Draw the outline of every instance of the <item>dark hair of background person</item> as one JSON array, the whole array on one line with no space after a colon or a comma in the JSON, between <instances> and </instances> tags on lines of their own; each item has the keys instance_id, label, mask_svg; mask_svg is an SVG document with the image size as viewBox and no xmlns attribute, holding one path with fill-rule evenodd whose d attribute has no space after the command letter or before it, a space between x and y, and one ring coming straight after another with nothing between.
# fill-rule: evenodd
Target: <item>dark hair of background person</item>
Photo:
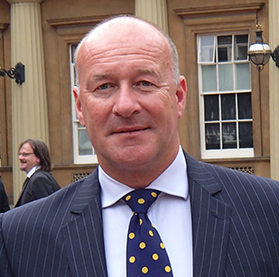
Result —
<instances>
[{"instance_id":1,"label":"dark hair of background person","mask_svg":"<svg viewBox=\"0 0 279 277\"><path fill-rule=\"evenodd\" d=\"M21 148L24 144L29 143L29 144L33 150L34 153L36 157L40 159L40 170L48 172L51 172L52 168L51 159L48 147L47 146L42 140L36 139L27 139L20 144L18 151L19 152Z\"/></svg>"}]
</instances>

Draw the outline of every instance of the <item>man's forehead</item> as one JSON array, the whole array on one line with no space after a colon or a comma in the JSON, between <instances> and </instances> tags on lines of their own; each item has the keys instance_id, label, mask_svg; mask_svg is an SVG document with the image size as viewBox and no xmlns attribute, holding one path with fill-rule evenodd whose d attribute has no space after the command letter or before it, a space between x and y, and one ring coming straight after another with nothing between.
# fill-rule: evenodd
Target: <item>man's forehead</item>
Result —
<instances>
[{"instance_id":1,"label":"man's forehead","mask_svg":"<svg viewBox=\"0 0 279 277\"><path fill-rule=\"evenodd\" d=\"M91 63L94 61L100 62L104 58L111 56L122 57L128 60L132 58L134 60L140 60L143 56L146 58L155 59L154 58L166 61L171 63L171 48L166 37L154 26L144 21L132 18L116 18L105 23L99 26L92 31L83 42L77 55L77 70L88 62Z\"/></svg>"},{"instance_id":2,"label":"man's forehead","mask_svg":"<svg viewBox=\"0 0 279 277\"><path fill-rule=\"evenodd\" d=\"M25 148L32 148L30 144L27 142L23 144L20 148L20 149Z\"/></svg>"},{"instance_id":3,"label":"man's forehead","mask_svg":"<svg viewBox=\"0 0 279 277\"><path fill-rule=\"evenodd\" d=\"M105 51L110 51L114 49L124 49L127 53L131 53L135 50L140 49L144 49L147 51L160 50L157 52L161 52L160 49L166 51L168 47L168 43L166 38L157 30L153 26L145 24L146 29L145 29L138 25L135 26L131 25L126 25L122 27L122 22L120 25L116 24L112 24L106 25L104 29L100 26L88 36L88 38L84 41L82 46L83 50L83 54L81 56L93 54L103 53Z\"/></svg>"}]
</instances>

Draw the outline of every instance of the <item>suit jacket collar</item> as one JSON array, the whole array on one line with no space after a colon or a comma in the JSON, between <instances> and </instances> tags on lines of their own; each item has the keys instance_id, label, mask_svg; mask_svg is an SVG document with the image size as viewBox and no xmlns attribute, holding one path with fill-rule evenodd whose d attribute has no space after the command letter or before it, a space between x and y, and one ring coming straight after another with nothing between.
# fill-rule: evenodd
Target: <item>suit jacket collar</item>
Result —
<instances>
[{"instance_id":1,"label":"suit jacket collar","mask_svg":"<svg viewBox=\"0 0 279 277\"><path fill-rule=\"evenodd\" d=\"M71 205L70 210L73 214L81 214L84 210L89 205L92 200L96 198L100 198L100 197L101 192L100 185L98 179L98 171L96 170L87 177L81 180L77 185L77 189L76 194ZM101 206L100 199L99 200L100 208ZM100 213L101 215L101 211L99 211Z\"/></svg>"},{"instance_id":2,"label":"suit jacket collar","mask_svg":"<svg viewBox=\"0 0 279 277\"><path fill-rule=\"evenodd\" d=\"M24 182L22 186L22 189L19 196L17 201L15 205L16 208L19 204L23 194L26 189L30 179L31 178L27 177Z\"/></svg>"},{"instance_id":3,"label":"suit jacket collar","mask_svg":"<svg viewBox=\"0 0 279 277\"><path fill-rule=\"evenodd\" d=\"M70 209L72 216L71 220L62 227L62 233L65 244L66 253L69 261L70 269L72 276L91 276L106 277L107 275L104 247L103 233L102 216L100 190L100 185L98 181L97 170L96 170L77 184L77 188Z\"/></svg>"},{"instance_id":4,"label":"suit jacket collar","mask_svg":"<svg viewBox=\"0 0 279 277\"><path fill-rule=\"evenodd\" d=\"M221 192L221 188L209 171L205 166L205 164L197 161L185 153L185 158L186 156L191 205L192 213L193 252L193 276L223 276L226 256L230 222L230 214L231 210L229 206L218 200L218 196Z\"/></svg>"}]
</instances>

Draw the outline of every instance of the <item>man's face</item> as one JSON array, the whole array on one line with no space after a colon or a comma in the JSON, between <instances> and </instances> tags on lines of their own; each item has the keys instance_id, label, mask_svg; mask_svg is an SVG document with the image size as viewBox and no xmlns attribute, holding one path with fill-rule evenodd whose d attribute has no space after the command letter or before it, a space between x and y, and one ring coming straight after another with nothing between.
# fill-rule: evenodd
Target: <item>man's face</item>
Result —
<instances>
[{"instance_id":1,"label":"man's face","mask_svg":"<svg viewBox=\"0 0 279 277\"><path fill-rule=\"evenodd\" d=\"M82 53L78 59L78 68L80 89L79 94L75 91L77 113L81 124L86 126L91 142L97 154L100 165L113 177L112 171L146 170L171 163L177 153L179 145L179 138L177 130L177 121L184 111L186 88L185 78L181 77L179 84L175 85L173 78L170 49L164 37L153 29L146 32L139 30L138 34L132 31L134 27L124 27L117 31L112 30L104 32L100 38L90 40L83 46Z\"/></svg>"},{"instance_id":2,"label":"man's face","mask_svg":"<svg viewBox=\"0 0 279 277\"><path fill-rule=\"evenodd\" d=\"M40 163L40 159L36 157L32 148L29 143L24 143L26 144L23 144L19 151L19 158L20 166L20 170L24 171L27 173L35 166L39 165Z\"/></svg>"}]
</instances>

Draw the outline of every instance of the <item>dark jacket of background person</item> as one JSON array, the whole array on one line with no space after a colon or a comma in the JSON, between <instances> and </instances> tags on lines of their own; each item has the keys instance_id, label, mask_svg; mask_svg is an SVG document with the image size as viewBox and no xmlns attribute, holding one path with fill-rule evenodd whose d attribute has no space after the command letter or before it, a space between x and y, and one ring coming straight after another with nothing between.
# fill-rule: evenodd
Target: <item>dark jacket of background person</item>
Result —
<instances>
[{"instance_id":1,"label":"dark jacket of background person","mask_svg":"<svg viewBox=\"0 0 279 277\"><path fill-rule=\"evenodd\" d=\"M19 199L14 207L18 207L22 205L35 200L41 198L45 197L60 189L59 185L52 175L48 172L40 170L38 170L29 178L27 178L23 186L23 188L20 196Z\"/></svg>"},{"instance_id":2,"label":"dark jacket of background person","mask_svg":"<svg viewBox=\"0 0 279 277\"><path fill-rule=\"evenodd\" d=\"M55 179L51 174L52 167L50 153L48 147L45 142L39 139L27 139L20 144L18 151L18 156L20 164L20 170L25 172L28 175L22 187L22 190L17 202L16 201L15 207L18 207L22 205L30 202L47 196L60 189L59 185Z\"/></svg>"},{"instance_id":3,"label":"dark jacket of background person","mask_svg":"<svg viewBox=\"0 0 279 277\"><path fill-rule=\"evenodd\" d=\"M8 211L10 209L7 195L5 191L5 189L2 181L0 179L0 213Z\"/></svg>"}]
</instances>

